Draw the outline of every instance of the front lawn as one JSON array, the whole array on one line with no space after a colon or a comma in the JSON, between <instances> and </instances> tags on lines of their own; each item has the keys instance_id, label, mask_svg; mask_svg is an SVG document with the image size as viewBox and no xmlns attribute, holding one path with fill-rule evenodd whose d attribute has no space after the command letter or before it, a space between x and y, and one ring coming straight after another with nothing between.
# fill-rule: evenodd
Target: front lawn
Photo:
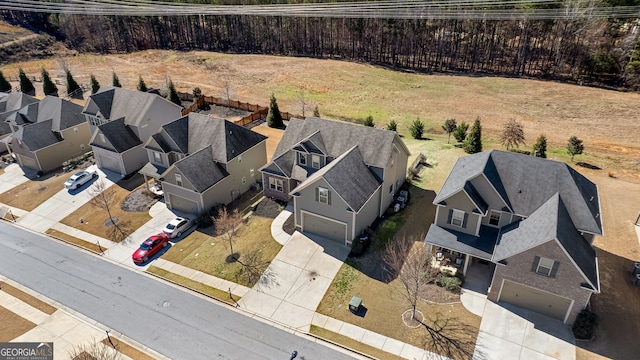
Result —
<instances>
[{"instance_id":1,"label":"front lawn","mask_svg":"<svg viewBox=\"0 0 640 360\"><path fill-rule=\"evenodd\" d=\"M5 192L0 195L0 203L28 211L31 211L57 193L64 189L64 182L69 178L64 174L52 174L48 176L30 180Z\"/></svg>"},{"instance_id":2,"label":"front lawn","mask_svg":"<svg viewBox=\"0 0 640 360\"><path fill-rule=\"evenodd\" d=\"M161 258L230 281L249 287L253 286L257 280L280 250L283 247L272 238L270 227L273 219L257 216L251 216L246 224L243 224L233 245L234 252L240 255L239 262L226 262L230 254L229 243L225 238L212 236L200 231L196 231L172 246Z\"/></svg>"}]
</instances>

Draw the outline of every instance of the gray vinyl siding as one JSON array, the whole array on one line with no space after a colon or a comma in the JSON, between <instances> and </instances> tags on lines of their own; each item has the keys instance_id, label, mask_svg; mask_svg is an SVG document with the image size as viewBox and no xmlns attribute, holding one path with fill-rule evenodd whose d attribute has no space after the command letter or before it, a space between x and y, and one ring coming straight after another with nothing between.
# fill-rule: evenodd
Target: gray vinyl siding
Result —
<instances>
[{"instance_id":1,"label":"gray vinyl siding","mask_svg":"<svg viewBox=\"0 0 640 360\"><path fill-rule=\"evenodd\" d=\"M175 175L178 174L182 175L182 184L181 188L192 192L196 192L194 187L183 174L181 174L174 166L165 176L165 178L163 182L163 187L164 189L164 184L171 184L177 187L179 187L177 184Z\"/></svg>"},{"instance_id":2,"label":"gray vinyl siding","mask_svg":"<svg viewBox=\"0 0 640 360\"><path fill-rule=\"evenodd\" d=\"M370 225L378 217L378 213L380 194L379 194L382 189L381 186L365 204L356 215L356 223L354 227L353 227L355 231L353 233L349 233L349 237L356 238L361 234L364 229Z\"/></svg>"},{"instance_id":3,"label":"gray vinyl siding","mask_svg":"<svg viewBox=\"0 0 640 360\"><path fill-rule=\"evenodd\" d=\"M115 150L112 144L111 144L105 136L105 141L102 141L102 136L99 134L101 133L98 129L98 133L94 138L92 143L98 147L104 148L105 149L109 149L113 151L115 151Z\"/></svg>"},{"instance_id":4,"label":"gray vinyl siding","mask_svg":"<svg viewBox=\"0 0 640 360\"><path fill-rule=\"evenodd\" d=\"M348 206L344 200L333 190L323 178L321 178L305 187L300 193L296 200L296 219L299 223L295 225L301 226L301 222L302 216L301 211L305 211L314 214L320 215L325 217L343 222L347 224L347 234L351 235L353 230L353 212L347 210ZM318 187L327 188L330 193L331 204L326 204L316 201L316 190Z\"/></svg>"},{"instance_id":5,"label":"gray vinyl siding","mask_svg":"<svg viewBox=\"0 0 640 360\"><path fill-rule=\"evenodd\" d=\"M208 209L218 204L228 204L242 194L238 192L238 187L242 183L237 183L231 179L231 175L223 179L202 193L202 202L205 209Z\"/></svg>"},{"instance_id":6,"label":"gray vinyl siding","mask_svg":"<svg viewBox=\"0 0 640 360\"><path fill-rule=\"evenodd\" d=\"M452 229L466 233L475 235L479 219L479 215L471 212L476 209L475 208L474 204L462 190L456 194L446 199L446 206L440 208L438 212L438 216L435 223L439 226ZM451 209L463 210L467 216L467 220L466 227L459 227L448 223L449 213Z\"/></svg>"},{"instance_id":7,"label":"gray vinyl siding","mask_svg":"<svg viewBox=\"0 0 640 360\"><path fill-rule=\"evenodd\" d=\"M230 176L232 183L235 184L235 188L242 194L249 190L254 183L260 180L260 173L259 169L266 164L266 141L262 141L262 142L253 147L241 154L242 159L241 163L239 160L241 156L237 156L229 161L226 165L226 169ZM242 185L242 178L246 177L246 183Z\"/></svg>"},{"instance_id":8,"label":"gray vinyl siding","mask_svg":"<svg viewBox=\"0 0 640 360\"><path fill-rule=\"evenodd\" d=\"M125 171L123 175L130 174L138 170L144 166L148 161L147 152L145 148L143 143L120 154L122 158L124 165Z\"/></svg>"},{"instance_id":9,"label":"gray vinyl siding","mask_svg":"<svg viewBox=\"0 0 640 360\"><path fill-rule=\"evenodd\" d=\"M160 127L173 121L181 117L181 110L174 104L158 96L159 97L155 98L141 118L138 126L131 124L132 129L143 143L150 137L160 129ZM131 119L125 119L128 124Z\"/></svg>"},{"instance_id":10,"label":"gray vinyl siding","mask_svg":"<svg viewBox=\"0 0 640 360\"><path fill-rule=\"evenodd\" d=\"M389 207L393 201L395 196L406 179L408 160L408 154L403 150L404 148L402 144L398 143L398 139L394 139L394 145L395 145L387 162L386 168L382 170L383 174L383 180L381 196L381 205L379 211L379 217L383 214L387 207ZM372 171L377 175L377 168L371 167ZM391 193L388 191L393 184L393 192Z\"/></svg>"},{"instance_id":11,"label":"gray vinyl siding","mask_svg":"<svg viewBox=\"0 0 640 360\"><path fill-rule=\"evenodd\" d=\"M188 199L198 204L198 212L201 212L203 209L202 198L200 194L190 189L178 186L170 182L165 181L163 184L163 190L167 196L171 197L175 196L183 198Z\"/></svg>"},{"instance_id":12,"label":"gray vinyl siding","mask_svg":"<svg viewBox=\"0 0 640 360\"><path fill-rule=\"evenodd\" d=\"M155 165L162 166L166 168L168 168L170 164L167 154L163 152L154 150L146 149L147 153L148 162ZM160 155L160 161L156 160L154 153L159 153Z\"/></svg>"}]
</instances>

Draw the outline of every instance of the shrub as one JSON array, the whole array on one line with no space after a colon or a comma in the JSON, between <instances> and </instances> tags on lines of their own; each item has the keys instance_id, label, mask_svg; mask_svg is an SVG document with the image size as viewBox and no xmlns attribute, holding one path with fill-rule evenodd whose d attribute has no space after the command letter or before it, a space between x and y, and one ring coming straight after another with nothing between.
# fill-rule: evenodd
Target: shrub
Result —
<instances>
[{"instance_id":1,"label":"shrub","mask_svg":"<svg viewBox=\"0 0 640 360\"><path fill-rule=\"evenodd\" d=\"M387 130L394 131L398 132L397 131L397 128L398 124L395 120L391 120L391 122L389 122L387 126Z\"/></svg>"},{"instance_id":2,"label":"shrub","mask_svg":"<svg viewBox=\"0 0 640 360\"><path fill-rule=\"evenodd\" d=\"M210 214L209 216L209 211L204 211L199 214L198 213L197 222L199 227L208 227L212 225L213 225L213 220L211 216Z\"/></svg>"},{"instance_id":3,"label":"shrub","mask_svg":"<svg viewBox=\"0 0 640 360\"><path fill-rule=\"evenodd\" d=\"M364 126L373 127L375 126L375 124L372 116L370 115L366 117L363 123Z\"/></svg>"},{"instance_id":4,"label":"shrub","mask_svg":"<svg viewBox=\"0 0 640 360\"><path fill-rule=\"evenodd\" d=\"M598 325L599 319L598 315L594 313L587 309L583 309L579 314L576 320L573 325L572 329L576 339L587 340L592 339L595 331L595 327Z\"/></svg>"},{"instance_id":5,"label":"shrub","mask_svg":"<svg viewBox=\"0 0 640 360\"><path fill-rule=\"evenodd\" d=\"M451 276L451 272L447 273L442 273L436 278L435 282L437 285L455 293L459 293L463 282L459 277L455 276Z\"/></svg>"},{"instance_id":6,"label":"shrub","mask_svg":"<svg viewBox=\"0 0 640 360\"><path fill-rule=\"evenodd\" d=\"M417 119L413 121L410 127L410 132L413 138L416 139L421 139L423 135L424 131L424 123L420 120L419 116Z\"/></svg>"}]
</instances>

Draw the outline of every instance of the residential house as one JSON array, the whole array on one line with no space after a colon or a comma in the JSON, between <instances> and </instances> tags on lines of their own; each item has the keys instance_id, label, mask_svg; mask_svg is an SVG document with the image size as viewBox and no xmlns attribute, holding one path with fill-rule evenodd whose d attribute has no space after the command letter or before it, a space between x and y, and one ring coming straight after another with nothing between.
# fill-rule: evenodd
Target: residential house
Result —
<instances>
[{"instance_id":1,"label":"residential house","mask_svg":"<svg viewBox=\"0 0 640 360\"><path fill-rule=\"evenodd\" d=\"M11 151L15 154L20 166L45 173L61 167L63 162L90 151L88 144L90 137L89 128L84 119L81 106L69 101L53 96L46 96L44 99L26 106L8 116L6 120L12 132L11 139L9 143Z\"/></svg>"},{"instance_id":2,"label":"residential house","mask_svg":"<svg viewBox=\"0 0 640 360\"><path fill-rule=\"evenodd\" d=\"M266 163L266 137L251 130L228 121L196 113L191 113L163 126L147 140L144 146L147 152L148 163L139 171L146 177L150 176L161 181L167 207L184 212L197 214L218 204L228 204L251 188L258 181L257 170Z\"/></svg>"},{"instance_id":3,"label":"residential house","mask_svg":"<svg viewBox=\"0 0 640 360\"><path fill-rule=\"evenodd\" d=\"M0 101L0 153L4 152L9 150L8 143L11 140L9 135L12 133L11 128L6 121L9 116L29 104L38 102L38 99L20 92L5 94L1 92Z\"/></svg>"},{"instance_id":4,"label":"residential house","mask_svg":"<svg viewBox=\"0 0 640 360\"><path fill-rule=\"evenodd\" d=\"M175 104L155 94L113 87L101 87L99 91L89 97L83 110L92 134L90 144L93 150L98 167L124 175L130 174L140 169L147 161L147 152L144 148L144 144L150 136L156 133L160 127L180 117L182 108Z\"/></svg>"},{"instance_id":5,"label":"residential house","mask_svg":"<svg viewBox=\"0 0 640 360\"><path fill-rule=\"evenodd\" d=\"M595 236L604 234L597 186L565 163L515 153L493 150L463 157L458 160L433 202L437 207L435 223L431 225L425 240L431 247L437 247L437 260L457 259L460 271L466 274L477 265L486 264L495 268L488 292L489 300L509 303L556 318L571 324L580 311L586 307L592 294L600 292L597 257L592 245Z\"/></svg>"},{"instance_id":6,"label":"residential house","mask_svg":"<svg viewBox=\"0 0 640 360\"><path fill-rule=\"evenodd\" d=\"M383 215L394 200L394 196L406 179L409 151L396 132L342 122L307 116L306 120L291 119L270 163L261 169L265 195L285 201L293 200L296 229L329 238L349 246L354 239L377 218Z\"/></svg>"}]
</instances>

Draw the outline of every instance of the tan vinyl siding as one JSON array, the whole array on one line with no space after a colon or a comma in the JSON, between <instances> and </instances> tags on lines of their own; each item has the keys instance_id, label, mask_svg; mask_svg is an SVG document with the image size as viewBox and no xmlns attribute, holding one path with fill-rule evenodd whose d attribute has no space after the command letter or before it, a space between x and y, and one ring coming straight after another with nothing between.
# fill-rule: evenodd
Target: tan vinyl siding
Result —
<instances>
[{"instance_id":1,"label":"tan vinyl siding","mask_svg":"<svg viewBox=\"0 0 640 360\"><path fill-rule=\"evenodd\" d=\"M445 200L446 206L440 208L438 212L438 216L435 223L439 226L452 229L466 233L475 235L479 219L479 215L471 212L476 208L465 192L461 191L454 195L453 195ZM464 211L467 216L467 220L466 227L461 227L446 223L449 217L449 209L454 209Z\"/></svg>"},{"instance_id":2,"label":"tan vinyl siding","mask_svg":"<svg viewBox=\"0 0 640 360\"><path fill-rule=\"evenodd\" d=\"M72 128L62 131L63 141L37 151L35 155L37 156L41 169L45 173L61 167L63 162L79 156L92 150L88 143L90 139L89 127L85 122L77 126L78 131L76 133ZM82 143L84 146L84 151L81 147Z\"/></svg>"},{"instance_id":3,"label":"tan vinyl siding","mask_svg":"<svg viewBox=\"0 0 640 360\"><path fill-rule=\"evenodd\" d=\"M138 170L144 166L147 162L147 152L143 144L141 144L124 152L120 154L122 158L124 164L125 170L125 175L130 174Z\"/></svg>"},{"instance_id":4,"label":"tan vinyl siding","mask_svg":"<svg viewBox=\"0 0 640 360\"><path fill-rule=\"evenodd\" d=\"M356 223L353 228L354 232L350 233L349 236L351 240L358 237L366 227L368 227L378 216L378 210L380 203L380 192L382 189L380 186L373 195L365 204L356 215Z\"/></svg>"}]
</instances>

